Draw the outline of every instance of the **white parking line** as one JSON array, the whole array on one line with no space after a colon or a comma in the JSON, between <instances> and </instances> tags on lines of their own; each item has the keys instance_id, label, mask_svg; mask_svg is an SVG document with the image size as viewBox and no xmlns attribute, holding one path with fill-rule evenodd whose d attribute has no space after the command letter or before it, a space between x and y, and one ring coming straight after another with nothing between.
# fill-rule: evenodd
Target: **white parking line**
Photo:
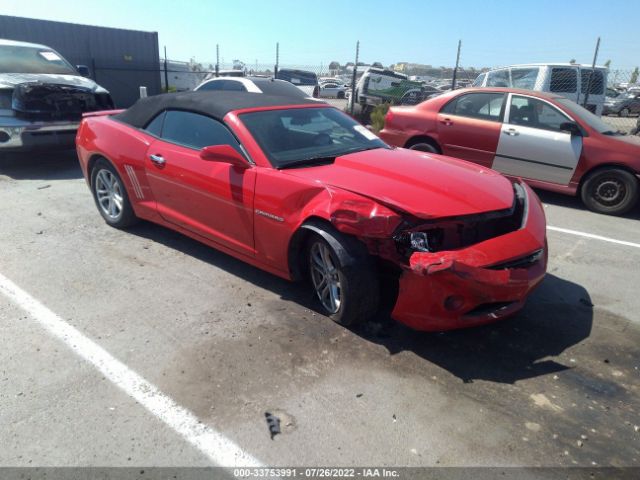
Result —
<instances>
[{"instance_id":1,"label":"white parking line","mask_svg":"<svg viewBox=\"0 0 640 480\"><path fill-rule=\"evenodd\" d=\"M593 234L557 227L551 226L547 226L547 229L553 231L589 238L599 240L617 244L638 248L640 248L640 244L611 238Z\"/></svg>"},{"instance_id":2,"label":"white parking line","mask_svg":"<svg viewBox=\"0 0 640 480\"><path fill-rule=\"evenodd\" d=\"M45 329L63 342L78 355L90 363L114 384L134 399L148 411L163 422L210 459L215 465L228 467L239 466L262 466L260 462L222 434L200 422L196 416L185 408L179 405L172 399L90 339L0 273L0 291L14 303L28 313Z\"/></svg>"}]
</instances>

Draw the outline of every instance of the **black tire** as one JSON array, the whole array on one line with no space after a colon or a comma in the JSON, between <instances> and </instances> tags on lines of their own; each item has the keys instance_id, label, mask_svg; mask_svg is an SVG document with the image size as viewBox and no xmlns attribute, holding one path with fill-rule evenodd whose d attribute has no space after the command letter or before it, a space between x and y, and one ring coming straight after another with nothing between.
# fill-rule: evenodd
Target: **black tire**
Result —
<instances>
[{"instance_id":1,"label":"black tire","mask_svg":"<svg viewBox=\"0 0 640 480\"><path fill-rule=\"evenodd\" d=\"M345 92L341 91L337 93L337 98L340 99L344 99L345 97Z\"/></svg>"},{"instance_id":2,"label":"black tire","mask_svg":"<svg viewBox=\"0 0 640 480\"><path fill-rule=\"evenodd\" d=\"M630 113L630 111L629 109L625 107L626 108L621 109L619 113L619 116L622 117L629 117Z\"/></svg>"},{"instance_id":3,"label":"black tire","mask_svg":"<svg viewBox=\"0 0 640 480\"><path fill-rule=\"evenodd\" d=\"M625 170L611 167L597 170L589 174L583 183L581 189L581 198L585 205L591 210L598 213L613 215L621 215L629 211L637 203L639 192L638 179L632 174Z\"/></svg>"},{"instance_id":4,"label":"black tire","mask_svg":"<svg viewBox=\"0 0 640 480\"><path fill-rule=\"evenodd\" d=\"M431 153L439 154L440 152L438 148L434 145L428 142L424 141L420 141L416 143L409 146L409 149L421 151Z\"/></svg>"},{"instance_id":5,"label":"black tire","mask_svg":"<svg viewBox=\"0 0 640 480\"><path fill-rule=\"evenodd\" d=\"M131 205L126 188L122 180L117 171L110 162L103 158L97 160L91 172L91 189L97 209L107 224L115 228L126 228L138 222L138 219L135 214ZM111 184L111 189L107 188L107 184Z\"/></svg>"},{"instance_id":6,"label":"black tire","mask_svg":"<svg viewBox=\"0 0 640 480\"><path fill-rule=\"evenodd\" d=\"M320 307L320 311L337 323L346 326L356 325L369 319L377 312L380 294L378 277L374 264L365 247L358 241L352 237L348 237L329 227L325 227L320 232L311 236L304 251L304 260L313 293ZM329 308L326 304L320 291L321 285L319 270L316 258L317 249L328 254L330 260L335 268L336 279L339 283L338 292L339 304L337 308ZM331 297L329 293L324 297Z\"/></svg>"}]
</instances>

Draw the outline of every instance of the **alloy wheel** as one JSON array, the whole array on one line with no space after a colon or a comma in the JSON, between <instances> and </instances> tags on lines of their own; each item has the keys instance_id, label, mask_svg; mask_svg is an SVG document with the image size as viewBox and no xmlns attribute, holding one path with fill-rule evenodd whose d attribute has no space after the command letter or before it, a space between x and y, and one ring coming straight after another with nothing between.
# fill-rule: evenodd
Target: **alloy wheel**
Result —
<instances>
[{"instance_id":1,"label":"alloy wheel","mask_svg":"<svg viewBox=\"0 0 640 480\"><path fill-rule=\"evenodd\" d=\"M324 308L331 314L337 313L340 308L342 299L341 296L342 291L341 286L341 276L339 271L336 267L332 254L328 246L323 243L318 241L311 246L310 253L310 268L313 285L317 295Z\"/></svg>"},{"instance_id":2,"label":"alloy wheel","mask_svg":"<svg viewBox=\"0 0 640 480\"><path fill-rule=\"evenodd\" d=\"M118 178L110 171L106 169L102 169L97 174L95 178L95 191L98 204L103 213L112 221L118 221L122 215L123 209L123 200L122 187Z\"/></svg>"}]
</instances>

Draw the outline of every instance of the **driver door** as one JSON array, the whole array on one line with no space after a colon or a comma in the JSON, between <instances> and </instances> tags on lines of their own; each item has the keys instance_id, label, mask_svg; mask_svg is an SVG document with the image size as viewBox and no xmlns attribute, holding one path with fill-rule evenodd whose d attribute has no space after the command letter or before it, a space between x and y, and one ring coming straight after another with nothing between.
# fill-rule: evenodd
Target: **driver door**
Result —
<instances>
[{"instance_id":1,"label":"driver door","mask_svg":"<svg viewBox=\"0 0 640 480\"><path fill-rule=\"evenodd\" d=\"M256 173L254 168L240 169L227 163L205 160L200 157L200 148L212 145L230 145L241 151L238 143L226 126L212 118L190 112L180 111L166 111L160 135L148 148L144 164L148 181L157 203L157 211L165 220L247 255L254 255L253 226L253 205Z\"/></svg>"}]
</instances>

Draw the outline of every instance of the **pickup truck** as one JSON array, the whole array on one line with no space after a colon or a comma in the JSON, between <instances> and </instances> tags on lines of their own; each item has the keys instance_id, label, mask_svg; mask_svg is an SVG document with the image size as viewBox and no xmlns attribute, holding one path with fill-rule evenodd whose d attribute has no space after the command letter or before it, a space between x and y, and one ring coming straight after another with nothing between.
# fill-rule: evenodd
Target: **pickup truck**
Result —
<instances>
[{"instance_id":1,"label":"pickup truck","mask_svg":"<svg viewBox=\"0 0 640 480\"><path fill-rule=\"evenodd\" d=\"M82 66L74 67L57 52L49 47L43 45L0 39L0 152L73 147L77 130L83 113L94 111L113 109L114 105L109 92L87 77L89 68Z\"/></svg>"}]
</instances>

